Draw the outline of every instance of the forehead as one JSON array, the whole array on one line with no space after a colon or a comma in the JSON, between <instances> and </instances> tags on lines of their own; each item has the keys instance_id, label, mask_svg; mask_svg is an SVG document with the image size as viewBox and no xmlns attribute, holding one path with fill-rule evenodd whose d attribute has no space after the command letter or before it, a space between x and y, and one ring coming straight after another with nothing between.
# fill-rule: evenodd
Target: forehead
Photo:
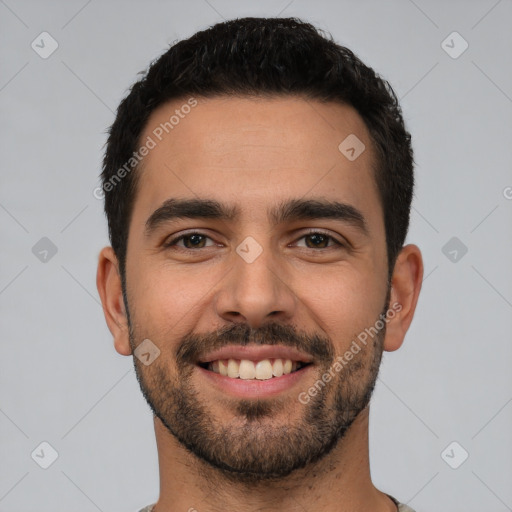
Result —
<instances>
[{"instance_id":1,"label":"forehead","mask_svg":"<svg viewBox=\"0 0 512 512\"><path fill-rule=\"evenodd\" d=\"M343 201L357 205L360 210L370 201L379 202L373 172L374 157L369 133L362 119L352 107L337 103L324 103L299 97L243 98L223 97L172 100L154 111L148 121L140 139L143 143L151 139L155 145L143 159L134 211L147 216L170 197L192 198L196 197L215 198L224 203L234 206L248 217L267 213L267 207L291 198L296 199L310 196ZM355 159L346 158L347 139L358 153L364 146L364 151Z\"/></svg>"}]
</instances>

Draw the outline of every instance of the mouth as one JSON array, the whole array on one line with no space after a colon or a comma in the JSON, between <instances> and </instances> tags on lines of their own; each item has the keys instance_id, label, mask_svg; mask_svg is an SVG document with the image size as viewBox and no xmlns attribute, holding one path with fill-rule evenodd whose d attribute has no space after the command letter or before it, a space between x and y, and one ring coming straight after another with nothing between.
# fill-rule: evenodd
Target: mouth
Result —
<instances>
[{"instance_id":1,"label":"mouth","mask_svg":"<svg viewBox=\"0 0 512 512\"><path fill-rule=\"evenodd\" d=\"M242 360L235 359L221 360L195 364L199 378L204 380L206 384L206 389L236 398L251 399L268 399L276 397L284 393L290 393L295 389L296 393L309 387L308 382L312 381L314 373L315 364L298 361L275 359L253 360L242 359Z\"/></svg>"},{"instance_id":2,"label":"mouth","mask_svg":"<svg viewBox=\"0 0 512 512\"><path fill-rule=\"evenodd\" d=\"M218 359L211 361L197 364L203 369L231 379L252 380L267 380L279 378L299 371L312 363L308 362L279 358L267 358L259 360L239 359L230 358L228 359Z\"/></svg>"},{"instance_id":3,"label":"mouth","mask_svg":"<svg viewBox=\"0 0 512 512\"><path fill-rule=\"evenodd\" d=\"M252 399L271 398L300 387L305 389L315 370L315 364L312 356L289 346L279 345L230 345L202 355L196 361L195 366L198 372L198 377L205 380L207 388L217 392L238 398Z\"/></svg>"}]
</instances>

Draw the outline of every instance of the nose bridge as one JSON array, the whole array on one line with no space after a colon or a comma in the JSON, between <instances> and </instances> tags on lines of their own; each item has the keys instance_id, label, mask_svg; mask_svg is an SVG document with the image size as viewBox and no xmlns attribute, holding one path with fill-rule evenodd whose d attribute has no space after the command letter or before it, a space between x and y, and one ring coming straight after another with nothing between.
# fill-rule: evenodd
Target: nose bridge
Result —
<instances>
[{"instance_id":1,"label":"nose bridge","mask_svg":"<svg viewBox=\"0 0 512 512\"><path fill-rule=\"evenodd\" d=\"M280 261L272 251L269 243L261 243L254 237L248 236L237 246L233 256L232 269L222 287L218 292L216 302L217 314L222 317L232 319L242 317L253 327L263 324L271 316L279 315L284 319L292 317L296 302L294 293L279 274Z\"/></svg>"}]
</instances>

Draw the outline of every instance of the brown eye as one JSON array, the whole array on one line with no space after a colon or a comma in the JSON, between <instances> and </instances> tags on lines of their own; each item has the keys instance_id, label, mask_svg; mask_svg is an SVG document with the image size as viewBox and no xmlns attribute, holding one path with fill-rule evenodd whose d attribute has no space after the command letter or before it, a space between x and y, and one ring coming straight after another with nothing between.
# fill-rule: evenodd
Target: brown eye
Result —
<instances>
[{"instance_id":1,"label":"brown eye","mask_svg":"<svg viewBox=\"0 0 512 512\"><path fill-rule=\"evenodd\" d=\"M321 234L314 234L305 236L305 240L310 240L312 244L311 248L324 248L328 246L327 244L328 244L329 237L326 236Z\"/></svg>"},{"instance_id":2,"label":"brown eye","mask_svg":"<svg viewBox=\"0 0 512 512\"><path fill-rule=\"evenodd\" d=\"M193 232L191 233L183 234L165 243L164 246L168 248L172 247L176 247L187 250L201 249L206 247L205 242L207 240L211 240L211 238L202 233L198 232ZM177 244L183 240L183 245L179 245Z\"/></svg>"},{"instance_id":3,"label":"brown eye","mask_svg":"<svg viewBox=\"0 0 512 512\"><path fill-rule=\"evenodd\" d=\"M330 247L337 246L343 247L344 245L336 240L331 235L321 232L314 231L302 236L299 240L307 240L306 244L306 248L315 249L326 249ZM333 243L329 244L330 240Z\"/></svg>"}]
</instances>

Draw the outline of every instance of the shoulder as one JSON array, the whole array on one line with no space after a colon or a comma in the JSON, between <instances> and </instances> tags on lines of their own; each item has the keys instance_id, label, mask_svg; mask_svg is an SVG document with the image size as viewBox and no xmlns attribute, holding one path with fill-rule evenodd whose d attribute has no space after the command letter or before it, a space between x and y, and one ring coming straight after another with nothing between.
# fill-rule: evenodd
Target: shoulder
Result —
<instances>
[{"instance_id":1,"label":"shoulder","mask_svg":"<svg viewBox=\"0 0 512 512\"><path fill-rule=\"evenodd\" d=\"M152 504L147 506L142 509L139 510L139 512L152 512L153 508L155 504Z\"/></svg>"},{"instance_id":2,"label":"shoulder","mask_svg":"<svg viewBox=\"0 0 512 512\"><path fill-rule=\"evenodd\" d=\"M400 503L397 499L390 495L386 493L387 496L396 504L398 508L398 512L415 512L414 510L407 505L405 504Z\"/></svg>"},{"instance_id":3,"label":"shoulder","mask_svg":"<svg viewBox=\"0 0 512 512\"><path fill-rule=\"evenodd\" d=\"M413 509L408 506L404 504L398 503L398 512L415 512Z\"/></svg>"}]
</instances>

